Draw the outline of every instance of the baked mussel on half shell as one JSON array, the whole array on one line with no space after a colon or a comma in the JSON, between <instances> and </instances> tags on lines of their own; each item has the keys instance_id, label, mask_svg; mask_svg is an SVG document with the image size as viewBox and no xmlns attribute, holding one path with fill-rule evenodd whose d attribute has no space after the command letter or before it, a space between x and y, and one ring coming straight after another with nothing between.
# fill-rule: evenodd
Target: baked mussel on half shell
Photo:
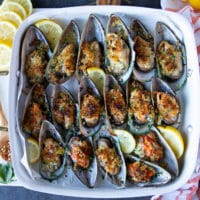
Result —
<instances>
[{"instance_id":1,"label":"baked mussel on half shell","mask_svg":"<svg viewBox=\"0 0 200 200\"><path fill-rule=\"evenodd\" d=\"M131 23L130 33L132 38L134 42L134 49L136 57L135 58L135 63L133 71L134 77L141 82L150 81L153 76L154 76L156 72L155 65L156 67L156 62L154 48L154 39L150 32L147 29L139 20L133 20L132 25Z\"/></svg>"},{"instance_id":2,"label":"baked mussel on half shell","mask_svg":"<svg viewBox=\"0 0 200 200\"><path fill-rule=\"evenodd\" d=\"M33 85L26 98L23 107L24 105L24 109L22 115L22 121L20 122L20 120L19 118L19 123L22 124L18 127L22 127L22 132L30 135L34 137L38 140L39 139L39 135L42 123L45 120L51 120L51 114L48 102L46 95L44 86L38 83L37 83ZM19 112L19 107L18 110Z\"/></svg>"},{"instance_id":3,"label":"baked mussel on half shell","mask_svg":"<svg viewBox=\"0 0 200 200\"><path fill-rule=\"evenodd\" d=\"M181 106L179 101L175 93L166 82L165 82L159 78L154 78L156 77L152 78L151 87L152 98L153 104L155 108L157 111L157 117L156 121L157 125L162 125L160 124L167 125L172 125L178 127L180 123L181 117Z\"/></svg>"},{"instance_id":4,"label":"baked mussel on half shell","mask_svg":"<svg viewBox=\"0 0 200 200\"><path fill-rule=\"evenodd\" d=\"M86 137L82 135L78 135L72 134L68 142L69 152L69 156L71 161L72 169L80 181L85 185L90 188L92 188L95 186L98 173L97 161L96 160L92 143L92 139L90 137Z\"/></svg>"},{"instance_id":5,"label":"baked mussel on half shell","mask_svg":"<svg viewBox=\"0 0 200 200\"><path fill-rule=\"evenodd\" d=\"M77 67L78 77L80 77L84 74L85 75L87 75L87 69L93 67L95 67L100 68L104 70L105 66L105 59L104 61L105 55L104 57L105 51L105 33L102 25L99 19L93 14L91 14L88 19L84 27L83 31L81 35L81 39L78 56Z\"/></svg>"},{"instance_id":6,"label":"baked mussel on half shell","mask_svg":"<svg viewBox=\"0 0 200 200\"><path fill-rule=\"evenodd\" d=\"M55 180L59 178L64 172L66 161L66 156L65 145L60 134L57 131L53 125L49 122L45 120L44 122L43 120L42 126L40 132L39 142L40 154L39 171L41 175L44 179L51 180Z\"/></svg>"},{"instance_id":7,"label":"baked mussel on half shell","mask_svg":"<svg viewBox=\"0 0 200 200\"><path fill-rule=\"evenodd\" d=\"M118 140L117 137L111 135L108 130L104 126L97 135L95 135L94 141L96 158L97 158L99 168L104 178L114 185L118 188L122 188L125 187L126 177L126 168L125 161L123 155L121 151L120 145Z\"/></svg>"},{"instance_id":8,"label":"baked mussel on half shell","mask_svg":"<svg viewBox=\"0 0 200 200\"><path fill-rule=\"evenodd\" d=\"M79 88L78 95L80 112L79 115L79 122L81 131L85 136L89 136L94 134L98 132L103 124L105 123L105 113L104 100L102 96L93 82L87 76L83 75L81 78Z\"/></svg>"},{"instance_id":9,"label":"baked mussel on half shell","mask_svg":"<svg viewBox=\"0 0 200 200\"><path fill-rule=\"evenodd\" d=\"M146 160L150 162L155 163L167 170L172 176L172 178L178 176L179 172L179 168L177 160L175 156L175 155L166 141L162 136L156 127L152 127L150 132L142 135L139 135L135 136L136 142L136 146L134 150L134 155L135 155L144 160Z\"/></svg>"},{"instance_id":10,"label":"baked mussel on half shell","mask_svg":"<svg viewBox=\"0 0 200 200\"><path fill-rule=\"evenodd\" d=\"M182 36L183 35L179 35L179 37L173 32L169 26L162 22L157 22L155 30L155 43L154 41L155 46L157 65L158 74L160 78L161 78L169 84L175 91L179 90L185 85L187 78L187 68L186 55L186 51L184 46L181 40ZM181 34L180 32L179 30L179 34Z\"/></svg>"},{"instance_id":11,"label":"baked mussel on half shell","mask_svg":"<svg viewBox=\"0 0 200 200\"><path fill-rule=\"evenodd\" d=\"M21 83L23 88L29 87L30 89L30 85L32 85L36 83L44 83L45 81L45 71L50 58L52 54L50 47L46 39L40 30L36 27L32 25L27 29L27 30L24 36L24 38L22 42L21 61Z\"/></svg>"},{"instance_id":12,"label":"baked mussel on half shell","mask_svg":"<svg viewBox=\"0 0 200 200\"><path fill-rule=\"evenodd\" d=\"M171 176L169 172L168 172L163 168L158 165L141 159L133 155L126 155L125 161L126 159L127 174L127 178L130 186L133 184L137 186L143 187L150 186L157 186L162 185L167 183L171 180Z\"/></svg>"},{"instance_id":13,"label":"baked mussel on half shell","mask_svg":"<svg viewBox=\"0 0 200 200\"><path fill-rule=\"evenodd\" d=\"M107 26L106 33L106 61L107 71L111 74L122 84L124 84L128 79L132 73L134 65L135 55L133 48L134 45L128 30L126 26L122 20L116 15L112 14L109 19Z\"/></svg>"},{"instance_id":14,"label":"baked mussel on half shell","mask_svg":"<svg viewBox=\"0 0 200 200\"><path fill-rule=\"evenodd\" d=\"M46 69L46 77L49 82L55 84L60 84L68 80L75 73L76 69L77 57L80 39L80 35L78 26L75 21L72 20L65 29L62 34L54 50L53 55L50 60Z\"/></svg>"},{"instance_id":15,"label":"baked mussel on half shell","mask_svg":"<svg viewBox=\"0 0 200 200\"><path fill-rule=\"evenodd\" d=\"M106 75L104 92L104 96L106 111L107 121L109 129L123 129L127 127L128 116L127 114L128 110L126 100L126 96L125 92L116 79L111 75Z\"/></svg>"},{"instance_id":16,"label":"baked mussel on half shell","mask_svg":"<svg viewBox=\"0 0 200 200\"><path fill-rule=\"evenodd\" d=\"M144 85L140 82L135 80L130 79L127 83L126 94L127 92L128 112L128 125L131 132L132 133L137 135L138 134L143 134L149 132L152 125L154 124L156 116L155 110L152 102L151 93L148 89L146 89Z\"/></svg>"},{"instance_id":17,"label":"baked mussel on half shell","mask_svg":"<svg viewBox=\"0 0 200 200\"><path fill-rule=\"evenodd\" d=\"M63 138L66 139L70 134L79 129L78 126L78 104L74 99L68 90L62 85L57 85L49 84L46 90L47 95L49 103L50 103L52 118L53 123L57 130L61 133Z\"/></svg>"}]
</instances>

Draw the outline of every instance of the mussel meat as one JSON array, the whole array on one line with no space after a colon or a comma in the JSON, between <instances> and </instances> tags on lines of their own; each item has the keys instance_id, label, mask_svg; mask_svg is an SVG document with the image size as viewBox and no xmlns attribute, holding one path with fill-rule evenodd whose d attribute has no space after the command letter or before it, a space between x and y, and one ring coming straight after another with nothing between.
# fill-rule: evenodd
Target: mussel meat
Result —
<instances>
[{"instance_id":1,"label":"mussel meat","mask_svg":"<svg viewBox=\"0 0 200 200\"><path fill-rule=\"evenodd\" d=\"M44 121L41 128L40 135L39 145L40 147L40 164L39 169L41 176L45 179L49 180L53 180L57 179L63 174L65 165L66 163L66 159L65 146L60 135L59 134L51 123L47 121Z\"/></svg>"},{"instance_id":2,"label":"mussel meat","mask_svg":"<svg viewBox=\"0 0 200 200\"><path fill-rule=\"evenodd\" d=\"M78 47L80 39L80 35L78 27L76 23L72 20L63 32L59 41L55 48L53 55L49 62L46 70L46 74L47 80L51 83L57 84L62 83L69 79L75 72L76 68L76 64L78 51Z\"/></svg>"},{"instance_id":3,"label":"mussel meat","mask_svg":"<svg viewBox=\"0 0 200 200\"><path fill-rule=\"evenodd\" d=\"M152 97L154 105L156 108L158 113L157 122L159 125L163 122L166 124L174 124L178 121L180 112L181 111L180 104L174 92L173 91L165 82L158 78L153 78L152 81Z\"/></svg>"},{"instance_id":4,"label":"mussel meat","mask_svg":"<svg viewBox=\"0 0 200 200\"><path fill-rule=\"evenodd\" d=\"M55 85L49 84L49 85L46 90L47 92L47 96L51 106L51 110L53 122L55 126L60 132L63 136L69 135L69 132L73 132L74 128L78 125L77 122L78 118L77 120L77 105L73 98L67 89L65 88L61 85Z\"/></svg>"},{"instance_id":5,"label":"mussel meat","mask_svg":"<svg viewBox=\"0 0 200 200\"><path fill-rule=\"evenodd\" d=\"M57 95L57 97L55 98L53 103L54 107L52 108L52 112L54 115L55 120L58 124L62 125L65 129L69 129L70 127L74 125L76 118L76 114L75 116L76 110L76 109L75 105L67 93L61 92L60 91Z\"/></svg>"},{"instance_id":6,"label":"mussel meat","mask_svg":"<svg viewBox=\"0 0 200 200\"><path fill-rule=\"evenodd\" d=\"M125 94L123 90L120 86L116 79L111 75L106 75L105 86L105 93L104 95L107 113L108 118L109 122L113 129L116 126L120 126L126 123L127 121L127 108Z\"/></svg>"},{"instance_id":7,"label":"mussel meat","mask_svg":"<svg viewBox=\"0 0 200 200\"><path fill-rule=\"evenodd\" d=\"M100 138L98 142L98 147L96 151L97 158L99 162L101 167L108 173L111 175L115 175L119 173L122 163L122 162L119 155L117 154L116 150L112 145L110 141L106 138Z\"/></svg>"},{"instance_id":8,"label":"mussel meat","mask_svg":"<svg viewBox=\"0 0 200 200\"><path fill-rule=\"evenodd\" d=\"M28 82L32 85L36 83L42 83L44 82L45 72L48 62L52 54L48 43L46 39L42 33L39 29L32 25L31 25L25 34L22 47L22 73L26 74Z\"/></svg>"},{"instance_id":9,"label":"mussel meat","mask_svg":"<svg viewBox=\"0 0 200 200\"><path fill-rule=\"evenodd\" d=\"M30 134L36 138L38 139L39 134L40 130L43 120L48 119L46 120L51 119L50 111L49 108L45 92L44 87L40 84L35 84L30 91L27 97L25 105L25 110L23 119L22 124L22 128L23 132Z\"/></svg>"},{"instance_id":10,"label":"mussel meat","mask_svg":"<svg viewBox=\"0 0 200 200\"><path fill-rule=\"evenodd\" d=\"M165 140L161 135L158 130L154 127L152 127L150 132L146 134L142 135L136 136L136 147L134 151L134 154L138 156L142 159L155 163L159 163L159 165L166 169L172 174L176 177L178 175L179 171L178 163L174 153L173 152Z\"/></svg>"},{"instance_id":11,"label":"mussel meat","mask_svg":"<svg viewBox=\"0 0 200 200\"><path fill-rule=\"evenodd\" d=\"M70 151L70 156L72 163L72 168L75 174L83 184L90 188L93 188L96 182L97 174L98 172L96 159L94 153L93 147L90 138L86 138L82 136L72 136L69 141L68 143Z\"/></svg>"},{"instance_id":12,"label":"mussel meat","mask_svg":"<svg viewBox=\"0 0 200 200\"><path fill-rule=\"evenodd\" d=\"M130 31L132 39L133 39L134 43L134 48L136 56L135 61L135 65L133 71L133 73L136 79L142 81L149 81L155 73L155 69L154 69L156 65L155 59L154 44L154 40L151 34L150 33L142 23L138 20L133 20Z\"/></svg>"},{"instance_id":13,"label":"mussel meat","mask_svg":"<svg viewBox=\"0 0 200 200\"><path fill-rule=\"evenodd\" d=\"M112 75L116 77L121 84L123 84L127 81L130 76L132 72L134 63L135 55L133 49L133 42L127 29L126 26L119 17L113 14L112 14L108 22L106 33L106 50L107 62L108 70Z\"/></svg>"},{"instance_id":14,"label":"mussel meat","mask_svg":"<svg viewBox=\"0 0 200 200\"><path fill-rule=\"evenodd\" d=\"M127 85L127 93L129 109L128 110L129 123L129 127L132 133L137 134L141 134L149 131L151 125L154 123L156 114L153 106L151 96L151 92L145 89L144 85L140 82L138 81L134 81L130 80Z\"/></svg>"},{"instance_id":15,"label":"mussel meat","mask_svg":"<svg viewBox=\"0 0 200 200\"><path fill-rule=\"evenodd\" d=\"M102 128L98 135L95 139L95 152L100 169L103 175L113 184L119 187L123 187L125 186L126 176L126 168L124 158L120 148L119 142L115 136L110 135L109 131L106 129Z\"/></svg>"},{"instance_id":16,"label":"mussel meat","mask_svg":"<svg viewBox=\"0 0 200 200\"><path fill-rule=\"evenodd\" d=\"M179 79L182 74L183 70L182 59L182 55L180 51L178 51L174 45L169 43L168 41L163 41L161 42L160 42L157 48L157 58L159 63L160 69L160 71L162 75L172 79Z\"/></svg>"},{"instance_id":17,"label":"mussel meat","mask_svg":"<svg viewBox=\"0 0 200 200\"><path fill-rule=\"evenodd\" d=\"M80 117L80 126L83 133L87 135L91 135L97 132L100 128L104 120L104 113L103 98L94 84L88 77L84 76L83 76L80 83L79 90L79 97Z\"/></svg>"},{"instance_id":18,"label":"mussel meat","mask_svg":"<svg viewBox=\"0 0 200 200\"><path fill-rule=\"evenodd\" d=\"M109 72L111 72L115 75L120 75L127 71L129 67L129 64L130 50L128 46L122 38L121 40L121 37L114 33L108 33L106 36L107 52L107 56L110 63L110 64L108 67Z\"/></svg>"},{"instance_id":19,"label":"mussel meat","mask_svg":"<svg viewBox=\"0 0 200 200\"><path fill-rule=\"evenodd\" d=\"M126 157L127 175L127 177L131 184L134 184L138 186L147 186L160 185L165 184L171 180L171 175L164 169L157 165L140 159L132 155L130 155Z\"/></svg>"},{"instance_id":20,"label":"mussel meat","mask_svg":"<svg viewBox=\"0 0 200 200\"><path fill-rule=\"evenodd\" d=\"M81 37L81 41L79 51L77 67L78 67L78 74L80 75L84 74L87 75L87 69L91 67L95 67L104 69L104 61L105 41L105 35L103 27L101 23L97 17L95 15L91 14L89 17L87 22L85 26Z\"/></svg>"},{"instance_id":21,"label":"mussel meat","mask_svg":"<svg viewBox=\"0 0 200 200\"><path fill-rule=\"evenodd\" d=\"M137 142L136 143L136 147L134 151L134 153L144 160L148 160L152 162L158 162L163 159L164 155L164 150L163 146L159 143L159 139L156 134L156 133L152 131L147 134L141 135L135 137Z\"/></svg>"},{"instance_id":22,"label":"mussel meat","mask_svg":"<svg viewBox=\"0 0 200 200\"><path fill-rule=\"evenodd\" d=\"M163 79L171 85L171 86L174 90L178 90L182 88L184 86L187 79L187 69L185 55L186 54L184 45L182 43L178 37L171 29L171 28L162 22L157 22L155 30L156 30L155 39L155 44L156 56L158 73L159 77Z\"/></svg>"}]
</instances>

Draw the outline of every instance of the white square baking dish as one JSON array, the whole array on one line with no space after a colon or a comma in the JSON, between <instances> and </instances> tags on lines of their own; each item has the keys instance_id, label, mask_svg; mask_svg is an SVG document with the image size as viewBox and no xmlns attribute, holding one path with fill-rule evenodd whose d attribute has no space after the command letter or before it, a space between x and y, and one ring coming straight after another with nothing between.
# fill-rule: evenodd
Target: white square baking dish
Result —
<instances>
[{"instance_id":1,"label":"white square baking dish","mask_svg":"<svg viewBox=\"0 0 200 200\"><path fill-rule=\"evenodd\" d=\"M195 42L192 29L188 21L178 14L155 9L151 9L138 7L118 6L85 6L83 7L74 7L59 9L44 9L44 11L36 13L26 19L17 32L14 42L10 74L9 103L9 129L12 152L12 158L16 176L21 185L32 190L60 195L80 197L105 198L120 198L144 196L167 193L180 187L189 179L194 169L197 155L200 131L199 115L200 109L200 92L199 87L200 83L198 61L196 50ZM23 36L28 26L41 19L48 18L56 20L62 25L66 25L71 19L75 19L81 29L91 13L101 17L100 19L105 23L111 13L117 13L126 22L124 19L134 17L140 20L152 31L157 21L161 21L166 23L170 26L174 26L182 32L183 38L182 38L186 48L188 69L188 80L182 92L182 96L184 100L184 116L182 128L182 132L185 140L185 152L183 158L180 162L180 175L173 181L166 185L158 187L154 187L140 188L136 187L121 189L116 189L108 184L103 184L98 187L93 189L89 189L79 183L73 184L53 184L41 179L37 179L33 180L25 169L21 162L23 151L21 145L20 136L17 130L16 117L16 112L17 98L19 83L20 57L20 49Z\"/></svg>"}]
</instances>

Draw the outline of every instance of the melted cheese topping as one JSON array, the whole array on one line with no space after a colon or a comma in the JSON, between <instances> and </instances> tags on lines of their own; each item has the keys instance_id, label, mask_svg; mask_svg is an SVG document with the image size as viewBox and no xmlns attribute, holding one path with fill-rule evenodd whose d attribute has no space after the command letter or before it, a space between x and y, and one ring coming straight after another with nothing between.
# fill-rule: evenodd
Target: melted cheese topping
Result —
<instances>
[{"instance_id":1,"label":"melted cheese topping","mask_svg":"<svg viewBox=\"0 0 200 200\"><path fill-rule=\"evenodd\" d=\"M129 47L128 46L124 40L120 38L117 34L112 33L108 33L106 36L107 52L107 56L109 60L110 64L110 66L108 66L108 70L114 74L116 75L120 75L127 71L129 67L130 51Z\"/></svg>"}]
</instances>

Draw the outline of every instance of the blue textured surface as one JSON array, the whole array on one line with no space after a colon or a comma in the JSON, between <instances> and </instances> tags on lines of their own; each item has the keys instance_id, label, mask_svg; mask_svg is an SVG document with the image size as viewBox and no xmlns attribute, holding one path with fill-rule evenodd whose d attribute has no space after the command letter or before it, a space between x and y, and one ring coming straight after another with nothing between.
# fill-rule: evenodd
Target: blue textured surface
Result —
<instances>
[{"instance_id":1,"label":"blue textured surface","mask_svg":"<svg viewBox=\"0 0 200 200\"><path fill-rule=\"evenodd\" d=\"M66 197L47 194L37 192L28 190L20 187L0 187L0 200L36 200L34 199L41 200L85 200L88 198L80 198ZM32 0L33 6L35 8L55 8L71 6L75 6L88 4L92 5L96 1L92 0ZM160 1L158 0L122 0L122 4L125 5L141 6L146 7L156 8L160 8ZM150 197L147 197L143 198L134 198L134 200L146 200L150 199ZM0 0L1 4L2 0Z\"/></svg>"},{"instance_id":2,"label":"blue textured surface","mask_svg":"<svg viewBox=\"0 0 200 200\"><path fill-rule=\"evenodd\" d=\"M38 192L32 191L19 187L0 187L0 200L86 200L89 198L78 198L70 197L58 196L50 194L46 194ZM131 199L138 200L149 200L150 198L151 197L146 197L144 198L133 198ZM102 198L101 200L103 200ZM125 198L124 200L126 200Z\"/></svg>"}]
</instances>

